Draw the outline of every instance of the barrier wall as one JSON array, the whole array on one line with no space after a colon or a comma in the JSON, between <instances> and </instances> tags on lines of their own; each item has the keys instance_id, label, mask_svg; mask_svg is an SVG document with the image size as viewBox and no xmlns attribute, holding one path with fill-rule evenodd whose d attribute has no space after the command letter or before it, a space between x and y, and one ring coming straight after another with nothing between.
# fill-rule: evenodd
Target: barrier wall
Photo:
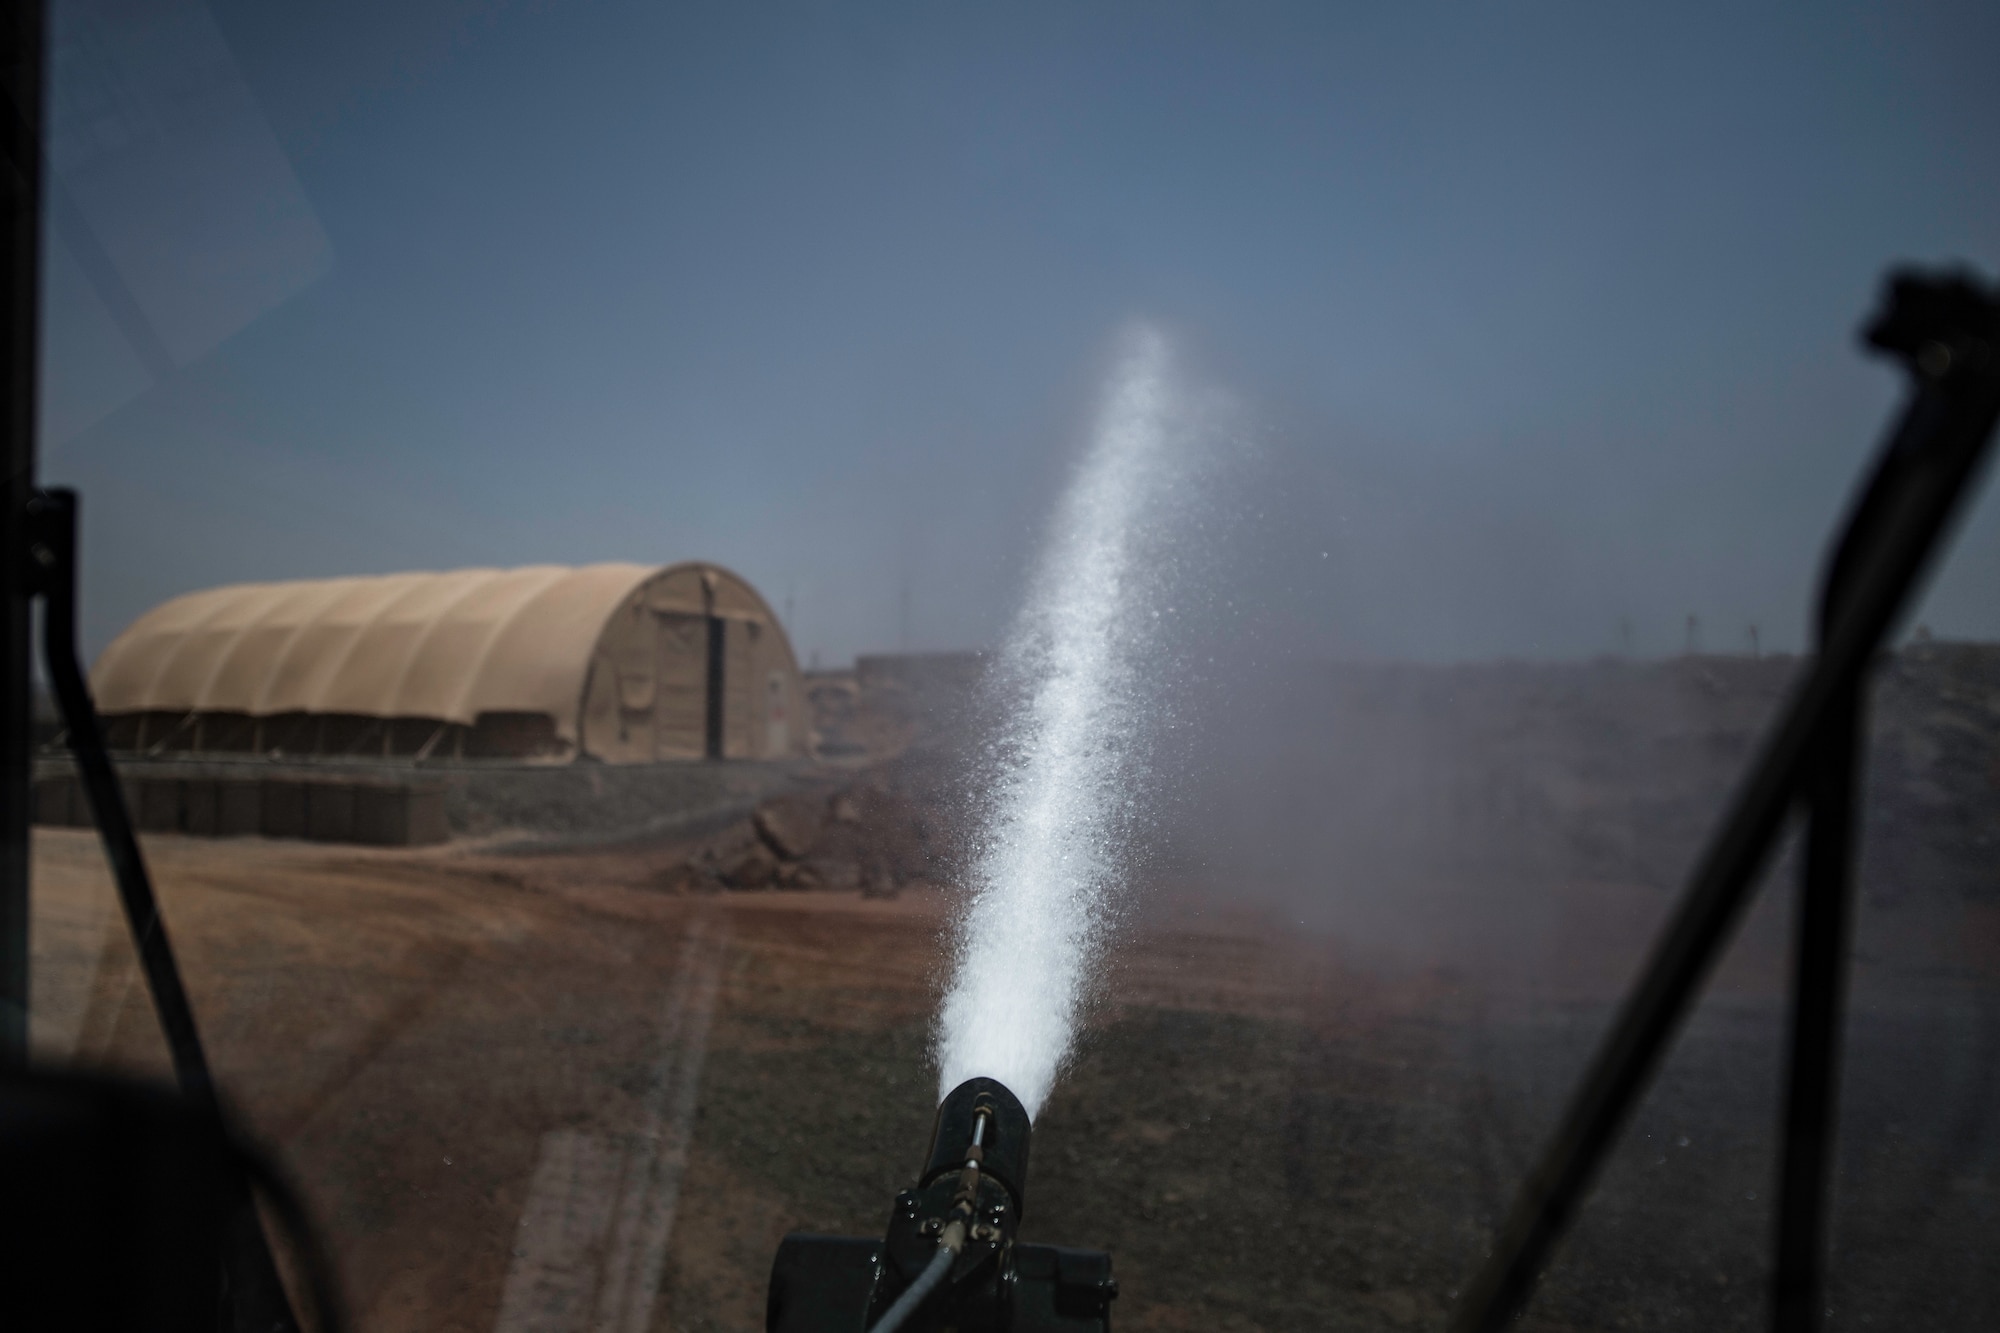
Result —
<instances>
[{"instance_id":1,"label":"barrier wall","mask_svg":"<svg viewBox=\"0 0 2000 1333\"><path fill-rule=\"evenodd\" d=\"M203 837L254 836L387 846L416 846L443 843L449 836L443 783L394 783L330 778L131 776L120 778L135 826L143 832L174 832ZM80 780L74 773L38 775L34 785L34 821L40 825L84 827L94 823Z\"/></svg>"},{"instance_id":2,"label":"barrier wall","mask_svg":"<svg viewBox=\"0 0 2000 1333\"><path fill-rule=\"evenodd\" d=\"M578 845L668 836L689 836L747 813L761 801L815 779L811 761L719 761L621 765L597 764L431 763L229 760L148 757L119 760L116 766L134 818L141 828L203 836L259 836L398 846L425 845L458 838ZM69 755L47 751L36 760L36 823L91 825Z\"/></svg>"}]
</instances>

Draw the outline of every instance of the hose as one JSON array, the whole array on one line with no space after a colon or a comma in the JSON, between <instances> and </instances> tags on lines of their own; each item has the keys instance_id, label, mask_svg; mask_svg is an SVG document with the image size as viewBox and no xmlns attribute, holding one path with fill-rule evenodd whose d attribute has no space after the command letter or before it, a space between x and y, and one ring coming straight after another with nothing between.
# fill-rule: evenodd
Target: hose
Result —
<instances>
[{"instance_id":1,"label":"hose","mask_svg":"<svg viewBox=\"0 0 2000 1333\"><path fill-rule=\"evenodd\" d=\"M894 1333L922 1303L945 1277L955 1257L954 1249L941 1244L930 1262L919 1276L890 1307L868 1333Z\"/></svg>"},{"instance_id":2,"label":"hose","mask_svg":"<svg viewBox=\"0 0 2000 1333\"><path fill-rule=\"evenodd\" d=\"M967 1241L979 1187L981 1147L990 1113L983 1109L974 1117L971 1140L954 1202L952 1219L943 1227L936 1253L918 1277L897 1299L867 1333L895 1333L921 1305L944 1279Z\"/></svg>"}]
</instances>

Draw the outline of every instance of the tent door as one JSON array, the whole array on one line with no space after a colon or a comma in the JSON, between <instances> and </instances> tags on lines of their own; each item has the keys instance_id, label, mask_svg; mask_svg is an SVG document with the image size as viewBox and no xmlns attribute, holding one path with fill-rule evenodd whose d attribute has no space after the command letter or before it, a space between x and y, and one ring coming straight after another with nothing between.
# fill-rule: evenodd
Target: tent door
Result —
<instances>
[{"instance_id":1,"label":"tent door","mask_svg":"<svg viewBox=\"0 0 2000 1333\"><path fill-rule=\"evenodd\" d=\"M657 613L655 678L657 685L654 707L654 760L688 760L704 756L706 727L707 625L704 616L675 613Z\"/></svg>"},{"instance_id":2,"label":"tent door","mask_svg":"<svg viewBox=\"0 0 2000 1333\"><path fill-rule=\"evenodd\" d=\"M704 752L708 758L721 758L724 753L726 623L721 617L709 616L707 622L705 747Z\"/></svg>"}]
</instances>

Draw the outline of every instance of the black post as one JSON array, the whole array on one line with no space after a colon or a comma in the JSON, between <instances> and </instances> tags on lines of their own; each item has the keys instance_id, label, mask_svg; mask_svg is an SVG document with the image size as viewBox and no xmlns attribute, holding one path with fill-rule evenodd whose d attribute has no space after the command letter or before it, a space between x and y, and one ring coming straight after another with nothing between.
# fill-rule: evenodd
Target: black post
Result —
<instances>
[{"instance_id":1,"label":"black post","mask_svg":"<svg viewBox=\"0 0 2000 1333\"><path fill-rule=\"evenodd\" d=\"M29 914L28 873L32 752L30 590L21 562L26 505L34 485L40 227L41 215L45 7L42 0L20 0L8 5L0 44L0 132L5 138L0 226L0 387L0 525L0 681L0 1066L26 1062L29 986Z\"/></svg>"},{"instance_id":2,"label":"black post","mask_svg":"<svg viewBox=\"0 0 2000 1333\"><path fill-rule=\"evenodd\" d=\"M1857 688L1835 708L1809 761L1807 784L1809 819L1795 931L1790 1066L1783 1111L1777 1244L1773 1288L1773 1327L1780 1333L1815 1333L1822 1323L1826 1198L1836 1116L1842 1002L1852 911L1855 806L1864 708L1864 694Z\"/></svg>"},{"instance_id":3,"label":"black post","mask_svg":"<svg viewBox=\"0 0 2000 1333\"><path fill-rule=\"evenodd\" d=\"M180 1088L205 1110L217 1110L215 1088L193 1013L124 798L123 791L109 757L81 663L76 654L76 568L77 502L74 491L55 489L35 497L29 507L28 561L46 598L43 640L51 681L85 795L92 810Z\"/></svg>"},{"instance_id":4,"label":"black post","mask_svg":"<svg viewBox=\"0 0 2000 1333\"><path fill-rule=\"evenodd\" d=\"M195 1106L222 1120L222 1109L188 997L115 771L103 742L101 728L76 649L76 570L77 498L72 491L57 489L35 495L25 510L24 582L45 598L43 645L51 681L84 790L91 807L181 1090ZM243 1190L225 1241L225 1304L221 1320L230 1333L297 1333L298 1325L250 1194Z\"/></svg>"},{"instance_id":5,"label":"black post","mask_svg":"<svg viewBox=\"0 0 2000 1333\"><path fill-rule=\"evenodd\" d=\"M1816 1333L1822 1324L1828 1181L1836 1125L1842 1014L1853 902L1859 789L1866 724L1866 680L1859 680L1833 707L1806 762L1802 791L1806 816L1804 855L1794 927L1791 1022L1781 1134L1772 1318L1777 1333ZM1816 630L1822 652L1849 606L1856 572L1876 555L1891 498L1913 484L1924 460L1908 448L1893 446L1883 452L1829 562L1817 611Z\"/></svg>"}]
</instances>

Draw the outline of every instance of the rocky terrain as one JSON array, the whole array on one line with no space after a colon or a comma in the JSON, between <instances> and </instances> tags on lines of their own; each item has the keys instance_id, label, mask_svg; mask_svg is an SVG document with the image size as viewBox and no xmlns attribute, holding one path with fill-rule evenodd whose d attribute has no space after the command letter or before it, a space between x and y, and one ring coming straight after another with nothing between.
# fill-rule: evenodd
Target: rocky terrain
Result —
<instances>
[{"instance_id":1,"label":"rocky terrain","mask_svg":"<svg viewBox=\"0 0 2000 1333\"><path fill-rule=\"evenodd\" d=\"M949 857L948 815L939 811L921 764L905 761L885 765L861 778L784 794L759 803L747 815L686 846L678 866L660 880L661 887L679 891L798 889L856 890L869 896L891 896L907 888L936 888Z\"/></svg>"}]
</instances>

